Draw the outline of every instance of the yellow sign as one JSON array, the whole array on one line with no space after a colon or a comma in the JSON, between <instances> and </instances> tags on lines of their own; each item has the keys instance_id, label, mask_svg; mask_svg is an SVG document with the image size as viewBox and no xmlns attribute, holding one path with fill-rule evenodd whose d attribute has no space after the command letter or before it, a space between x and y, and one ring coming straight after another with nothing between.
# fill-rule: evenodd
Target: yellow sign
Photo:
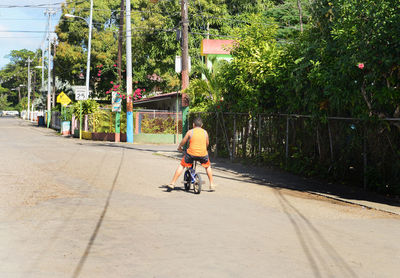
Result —
<instances>
[{"instance_id":1,"label":"yellow sign","mask_svg":"<svg viewBox=\"0 0 400 278\"><path fill-rule=\"evenodd\" d=\"M61 103L63 105L68 105L71 101L71 99L63 92L61 92L57 97L57 103Z\"/></svg>"}]
</instances>

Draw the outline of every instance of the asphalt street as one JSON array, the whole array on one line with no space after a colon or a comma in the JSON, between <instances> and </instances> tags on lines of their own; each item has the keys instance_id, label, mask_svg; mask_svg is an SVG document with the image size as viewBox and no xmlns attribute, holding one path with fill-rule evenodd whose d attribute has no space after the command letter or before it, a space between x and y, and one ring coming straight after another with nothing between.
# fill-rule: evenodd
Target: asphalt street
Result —
<instances>
[{"instance_id":1,"label":"asphalt street","mask_svg":"<svg viewBox=\"0 0 400 278\"><path fill-rule=\"evenodd\" d=\"M400 216L282 187L270 186L228 171L214 170L215 181L218 186L216 192L207 192L207 181L200 195L184 191L181 182L175 190L168 192L165 186L170 180L178 163L176 159L166 157L165 153L173 153L174 146L144 145L88 141L62 137L52 130L37 127L28 122L13 118L0 118L0 277L156 277L160 278L203 277L398 277L400 270ZM199 168L203 180L207 180L204 169Z\"/></svg>"}]
</instances>

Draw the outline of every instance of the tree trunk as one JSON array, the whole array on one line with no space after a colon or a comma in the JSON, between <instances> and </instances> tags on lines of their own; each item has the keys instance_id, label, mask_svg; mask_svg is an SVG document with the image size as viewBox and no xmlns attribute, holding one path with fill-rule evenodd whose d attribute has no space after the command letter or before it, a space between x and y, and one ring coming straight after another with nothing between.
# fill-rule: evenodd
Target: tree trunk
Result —
<instances>
[{"instance_id":1,"label":"tree trunk","mask_svg":"<svg viewBox=\"0 0 400 278\"><path fill-rule=\"evenodd\" d=\"M302 7L301 0L297 0L297 3L299 11L299 15L300 29L301 33L303 33L303 28L302 13Z\"/></svg>"}]
</instances>

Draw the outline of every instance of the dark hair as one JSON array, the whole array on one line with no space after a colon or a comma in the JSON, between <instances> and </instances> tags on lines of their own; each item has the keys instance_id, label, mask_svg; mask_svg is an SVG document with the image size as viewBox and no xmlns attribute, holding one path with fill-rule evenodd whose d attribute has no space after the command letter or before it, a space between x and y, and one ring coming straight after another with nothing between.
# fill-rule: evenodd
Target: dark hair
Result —
<instances>
[{"instance_id":1,"label":"dark hair","mask_svg":"<svg viewBox=\"0 0 400 278\"><path fill-rule=\"evenodd\" d=\"M196 117L198 118L195 118L193 122L196 127L201 127L203 126L203 122L201 118L200 117Z\"/></svg>"}]
</instances>

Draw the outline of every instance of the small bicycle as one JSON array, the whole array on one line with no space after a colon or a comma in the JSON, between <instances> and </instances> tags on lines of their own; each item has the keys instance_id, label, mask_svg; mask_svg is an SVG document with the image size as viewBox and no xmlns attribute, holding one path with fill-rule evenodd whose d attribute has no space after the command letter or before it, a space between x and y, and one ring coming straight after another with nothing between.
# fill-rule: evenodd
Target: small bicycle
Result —
<instances>
[{"instance_id":1,"label":"small bicycle","mask_svg":"<svg viewBox=\"0 0 400 278\"><path fill-rule=\"evenodd\" d=\"M193 190L195 194L200 194L201 192L202 183L200 175L197 173L196 172L196 165L197 161L193 161L192 167L188 168L186 168L186 170L184 174L184 185L185 191L189 191L191 187L192 184L193 186Z\"/></svg>"}]
</instances>

